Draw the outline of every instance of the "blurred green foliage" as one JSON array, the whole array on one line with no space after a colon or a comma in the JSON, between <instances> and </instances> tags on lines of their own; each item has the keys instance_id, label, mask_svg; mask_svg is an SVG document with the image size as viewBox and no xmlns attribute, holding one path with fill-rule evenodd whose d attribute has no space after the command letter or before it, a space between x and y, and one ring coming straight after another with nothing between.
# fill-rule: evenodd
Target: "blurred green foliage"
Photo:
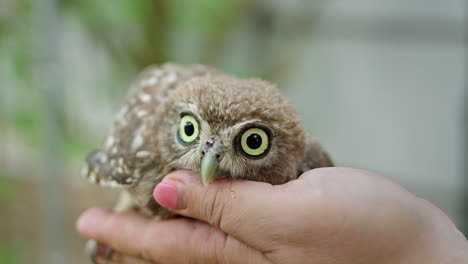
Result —
<instances>
[{"instance_id":1,"label":"blurred green foliage","mask_svg":"<svg viewBox=\"0 0 468 264\"><path fill-rule=\"evenodd\" d=\"M13 264L20 263L19 253L18 250L9 244L7 243L1 243L0 241L0 264Z\"/></svg>"},{"instance_id":2,"label":"blurred green foliage","mask_svg":"<svg viewBox=\"0 0 468 264\"><path fill-rule=\"evenodd\" d=\"M15 187L15 183L13 179L0 171L0 201L9 201L13 200L16 188Z\"/></svg>"},{"instance_id":3,"label":"blurred green foliage","mask_svg":"<svg viewBox=\"0 0 468 264\"><path fill-rule=\"evenodd\" d=\"M291 20L272 4L261 1L239 0L140 0L136 1L116 0L111 2L88 0L57 0L59 11L59 49L52 59L58 61L62 76L57 76L64 86L63 98L53 98L61 102L59 117L63 139L63 150L68 160L82 159L86 152L98 143L98 138L91 132L98 122L89 123L89 113L65 100L68 95L73 104L75 93L68 93L83 86L93 86L97 89L87 89L83 101L92 101L100 93L102 105L109 105L114 109L121 102L132 76L146 66L171 61L178 63L199 63L211 65L240 76L258 76L278 82L284 79L290 71L296 55L301 51L294 48L294 36L307 37L304 33L304 24L313 25L309 12L300 12L307 4L297 6L296 10L302 15ZM43 145L44 107L47 102L38 88L37 70L42 66L38 64L41 55L38 46L39 40L48 34L38 31L35 24L38 15L31 0L6 0L0 6L0 128L7 128L25 144L35 149L48 147ZM93 103L96 111L103 111L100 103ZM99 68L104 64L106 72ZM82 73L88 68L96 69Z\"/></svg>"},{"instance_id":4,"label":"blurred green foliage","mask_svg":"<svg viewBox=\"0 0 468 264\"><path fill-rule=\"evenodd\" d=\"M37 107L31 106L27 106L22 109L18 109L12 113L7 121L18 134L18 135L25 140L23 141L34 147L39 147L40 137L40 124L41 118L40 111L37 110Z\"/></svg>"},{"instance_id":5,"label":"blurred green foliage","mask_svg":"<svg viewBox=\"0 0 468 264\"><path fill-rule=\"evenodd\" d=\"M198 1L182 0L176 0L172 1L168 1L167 9L171 24L186 26L212 33L221 32L235 20L237 14L239 14L239 5L242 1L227 0L223 1L213 0L202 0ZM184 13L180 11L184 9Z\"/></svg>"}]
</instances>

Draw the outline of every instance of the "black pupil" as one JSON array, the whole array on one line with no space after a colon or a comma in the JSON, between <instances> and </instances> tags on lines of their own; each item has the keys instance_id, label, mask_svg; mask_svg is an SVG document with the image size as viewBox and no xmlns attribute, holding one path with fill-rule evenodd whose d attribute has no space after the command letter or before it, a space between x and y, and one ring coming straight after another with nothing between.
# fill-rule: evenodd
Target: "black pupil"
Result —
<instances>
[{"instance_id":1,"label":"black pupil","mask_svg":"<svg viewBox=\"0 0 468 264\"><path fill-rule=\"evenodd\" d=\"M189 121L185 123L184 127L184 131L186 135L190 137L191 136L194 134L194 129L195 131L194 124L193 126L192 122Z\"/></svg>"},{"instance_id":2,"label":"black pupil","mask_svg":"<svg viewBox=\"0 0 468 264\"><path fill-rule=\"evenodd\" d=\"M252 149L258 149L262 144L262 139L260 135L256 134L252 134L248 136L246 142L248 147Z\"/></svg>"}]
</instances>

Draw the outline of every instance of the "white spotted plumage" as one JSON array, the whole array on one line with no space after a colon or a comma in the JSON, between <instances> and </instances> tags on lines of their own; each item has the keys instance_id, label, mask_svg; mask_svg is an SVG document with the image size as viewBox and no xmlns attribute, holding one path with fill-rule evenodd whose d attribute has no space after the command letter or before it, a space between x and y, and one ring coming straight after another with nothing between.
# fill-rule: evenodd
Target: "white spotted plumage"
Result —
<instances>
[{"instance_id":1,"label":"white spotted plumage","mask_svg":"<svg viewBox=\"0 0 468 264\"><path fill-rule=\"evenodd\" d=\"M136 183L141 176L142 172L149 170L149 165L154 155L150 150L154 143L147 138L152 134L148 131L157 118L159 103L165 100L176 86L180 83L195 77L217 72L213 69L200 65L195 65L188 67L171 64L165 64L161 66L151 66L141 73L139 77L130 87L129 94L124 104L117 113L109 135L105 141L102 150L93 151L88 157L86 166L82 169L82 174L92 182L103 186L114 187L128 187Z\"/></svg>"}]
</instances>

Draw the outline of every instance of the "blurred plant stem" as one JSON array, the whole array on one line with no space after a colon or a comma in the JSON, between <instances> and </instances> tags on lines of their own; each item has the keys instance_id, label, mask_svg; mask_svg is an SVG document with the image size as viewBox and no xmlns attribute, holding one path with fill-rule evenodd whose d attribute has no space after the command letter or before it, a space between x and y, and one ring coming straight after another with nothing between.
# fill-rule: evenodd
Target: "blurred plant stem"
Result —
<instances>
[{"instance_id":1,"label":"blurred plant stem","mask_svg":"<svg viewBox=\"0 0 468 264\"><path fill-rule=\"evenodd\" d=\"M42 110L43 117L41 133L43 158L42 162L43 168L41 175L40 194L40 213L42 248L41 264L59 264L69 262L68 249L66 237L65 221L64 188L64 172L63 167L64 163L62 147L63 141L61 118L63 111L62 101L63 97L61 93L63 84L59 55L60 46L59 27L58 4L57 0L34 0L33 5L35 36L34 35L35 67L35 83L41 92Z\"/></svg>"}]
</instances>

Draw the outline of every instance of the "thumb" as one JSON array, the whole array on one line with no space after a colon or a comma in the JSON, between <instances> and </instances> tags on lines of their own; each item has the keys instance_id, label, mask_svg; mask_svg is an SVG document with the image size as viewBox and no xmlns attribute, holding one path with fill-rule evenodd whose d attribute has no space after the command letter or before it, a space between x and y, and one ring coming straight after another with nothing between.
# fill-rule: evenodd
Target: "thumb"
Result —
<instances>
[{"instance_id":1,"label":"thumb","mask_svg":"<svg viewBox=\"0 0 468 264\"><path fill-rule=\"evenodd\" d=\"M240 238L245 237L254 233L258 233L259 229L258 222L255 223L256 219L267 219L275 214L275 210L282 199L282 192L275 192L276 186L266 183L232 179L222 179L216 180L207 187L203 186L199 176L189 171L175 171L166 176L163 181L156 186L153 195L156 201L161 205L170 209L178 214L197 219L208 223L235 237Z\"/></svg>"}]
</instances>

